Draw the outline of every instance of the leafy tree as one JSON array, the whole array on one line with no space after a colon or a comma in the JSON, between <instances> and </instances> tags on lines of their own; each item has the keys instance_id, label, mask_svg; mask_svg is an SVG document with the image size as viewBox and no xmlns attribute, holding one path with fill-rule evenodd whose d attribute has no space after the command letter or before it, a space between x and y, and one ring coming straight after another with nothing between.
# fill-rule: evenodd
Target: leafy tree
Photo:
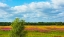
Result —
<instances>
[{"instance_id":1,"label":"leafy tree","mask_svg":"<svg viewBox=\"0 0 64 37\"><path fill-rule=\"evenodd\" d=\"M23 20L18 19L20 18L16 18L12 23L12 25L11 23L12 29L10 35L10 37L24 37L24 25L25 21Z\"/></svg>"}]
</instances>

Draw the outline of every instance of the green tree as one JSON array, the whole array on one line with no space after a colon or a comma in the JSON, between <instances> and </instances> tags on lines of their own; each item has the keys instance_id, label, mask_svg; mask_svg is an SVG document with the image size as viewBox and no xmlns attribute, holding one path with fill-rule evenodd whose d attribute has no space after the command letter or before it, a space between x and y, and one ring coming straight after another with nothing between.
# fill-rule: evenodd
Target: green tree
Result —
<instances>
[{"instance_id":1,"label":"green tree","mask_svg":"<svg viewBox=\"0 0 64 37\"><path fill-rule=\"evenodd\" d=\"M19 20L21 19L17 18L12 22L11 27L12 25L12 29L10 33L10 37L24 37L24 25L25 21L23 20Z\"/></svg>"}]
</instances>

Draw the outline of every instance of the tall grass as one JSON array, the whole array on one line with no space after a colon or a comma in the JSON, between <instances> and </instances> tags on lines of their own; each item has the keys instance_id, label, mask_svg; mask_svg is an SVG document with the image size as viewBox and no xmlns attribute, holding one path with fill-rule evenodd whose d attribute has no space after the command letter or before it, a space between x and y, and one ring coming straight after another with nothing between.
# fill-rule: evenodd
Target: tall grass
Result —
<instances>
[{"instance_id":1,"label":"tall grass","mask_svg":"<svg viewBox=\"0 0 64 37\"><path fill-rule=\"evenodd\" d=\"M64 37L64 26L25 26L25 30L27 31L26 36L27 37ZM9 31L5 31L7 30L0 30L0 37L9 37ZM2 29L4 28L2 26L2 28ZM8 26L8 28L9 28L9 27ZM1 28L0 28L0 29L1 29Z\"/></svg>"}]
</instances>

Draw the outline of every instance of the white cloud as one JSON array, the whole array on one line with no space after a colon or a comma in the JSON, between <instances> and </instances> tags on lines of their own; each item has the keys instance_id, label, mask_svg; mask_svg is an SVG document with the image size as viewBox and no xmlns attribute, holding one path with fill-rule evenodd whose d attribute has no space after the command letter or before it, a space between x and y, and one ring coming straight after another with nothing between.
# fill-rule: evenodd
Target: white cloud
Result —
<instances>
[{"instance_id":1,"label":"white cloud","mask_svg":"<svg viewBox=\"0 0 64 37\"><path fill-rule=\"evenodd\" d=\"M64 6L64 0L52 0L52 2L55 8L63 8Z\"/></svg>"},{"instance_id":2,"label":"white cloud","mask_svg":"<svg viewBox=\"0 0 64 37\"><path fill-rule=\"evenodd\" d=\"M8 5L0 2L0 18L5 19L10 17L14 15L9 13L11 12L10 7L8 7ZM10 12L9 12L9 11L10 11Z\"/></svg>"},{"instance_id":3,"label":"white cloud","mask_svg":"<svg viewBox=\"0 0 64 37\"><path fill-rule=\"evenodd\" d=\"M24 12L29 11L27 10L34 11L40 9L50 8L51 7L49 2L31 2L33 3L23 5L12 7L12 9L17 11L19 13L20 12Z\"/></svg>"},{"instance_id":4,"label":"white cloud","mask_svg":"<svg viewBox=\"0 0 64 37\"><path fill-rule=\"evenodd\" d=\"M0 18L4 17L4 18L11 18L11 17L14 18L15 17L25 18L25 19L29 20L29 19L32 20L32 19L34 20L36 19L40 21L41 20L42 21L41 19L48 20L48 19L51 20L51 19L55 19L55 20L58 19L59 17L64 17L64 1L63 0L51 0L52 2L32 2L28 4L20 5L19 6L14 6L14 7L8 7L8 5L3 3L0 3L0 6L1 8L0 8ZM7 9L8 9L8 10ZM2 13L3 12L3 13ZM56 18L56 19L55 18Z\"/></svg>"},{"instance_id":5,"label":"white cloud","mask_svg":"<svg viewBox=\"0 0 64 37\"><path fill-rule=\"evenodd\" d=\"M20 13L28 11L27 10L27 6L25 5L21 5L23 6L16 6L11 8L11 9L16 11L16 13Z\"/></svg>"},{"instance_id":6,"label":"white cloud","mask_svg":"<svg viewBox=\"0 0 64 37\"><path fill-rule=\"evenodd\" d=\"M64 17L64 12L60 13L56 16L60 17Z\"/></svg>"},{"instance_id":7,"label":"white cloud","mask_svg":"<svg viewBox=\"0 0 64 37\"><path fill-rule=\"evenodd\" d=\"M46 15L46 17L48 16L44 13L46 12L42 12L44 9L49 8L51 7L49 2L31 2L33 3L22 5L13 7L11 8L16 11L14 13L20 14L24 13L26 14L22 16L26 17L30 17L32 18L37 17L45 17ZM28 15L27 16L27 14L28 14Z\"/></svg>"},{"instance_id":8,"label":"white cloud","mask_svg":"<svg viewBox=\"0 0 64 37\"><path fill-rule=\"evenodd\" d=\"M11 14L9 14L9 13L5 11L0 9L0 18L4 18L4 19L9 17L13 15Z\"/></svg>"},{"instance_id":9,"label":"white cloud","mask_svg":"<svg viewBox=\"0 0 64 37\"><path fill-rule=\"evenodd\" d=\"M7 5L8 4L1 3L0 1L0 7L6 7Z\"/></svg>"},{"instance_id":10,"label":"white cloud","mask_svg":"<svg viewBox=\"0 0 64 37\"><path fill-rule=\"evenodd\" d=\"M64 0L52 0L52 4L53 3L57 5L59 5L64 4Z\"/></svg>"}]
</instances>

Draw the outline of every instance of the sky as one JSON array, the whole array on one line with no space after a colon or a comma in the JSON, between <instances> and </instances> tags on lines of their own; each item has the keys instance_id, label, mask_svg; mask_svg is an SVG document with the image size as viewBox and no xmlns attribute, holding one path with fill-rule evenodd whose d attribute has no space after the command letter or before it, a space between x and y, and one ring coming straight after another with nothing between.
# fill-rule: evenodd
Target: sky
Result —
<instances>
[{"instance_id":1,"label":"sky","mask_svg":"<svg viewBox=\"0 0 64 37\"><path fill-rule=\"evenodd\" d=\"M64 0L0 0L0 22L10 22L14 20L16 18L24 19L26 22L64 22Z\"/></svg>"}]
</instances>

